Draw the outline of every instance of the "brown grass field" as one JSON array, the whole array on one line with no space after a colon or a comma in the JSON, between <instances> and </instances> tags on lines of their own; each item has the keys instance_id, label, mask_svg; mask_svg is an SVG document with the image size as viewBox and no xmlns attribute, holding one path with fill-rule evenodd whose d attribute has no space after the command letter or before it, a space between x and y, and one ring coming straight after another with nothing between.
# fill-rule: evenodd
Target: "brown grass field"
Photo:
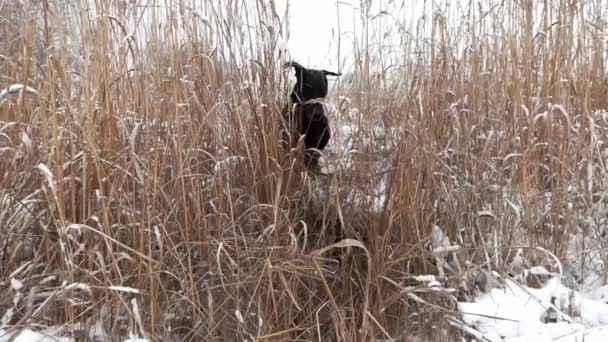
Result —
<instances>
[{"instance_id":1,"label":"brown grass field","mask_svg":"<svg viewBox=\"0 0 608 342\"><path fill-rule=\"evenodd\" d=\"M3 328L61 329L59 334L93 342L91 331L103 331L108 341L124 340L130 334L153 341L455 341L467 334L456 305L487 289L491 271L505 277L513 274L512 260L519 245L530 264L556 269L544 250L556 255L566 268L578 268L566 259L570 238L579 233L602 242L604 214L598 214L598 200L606 187L606 171L608 108L606 69L608 0L506 0L464 1L449 6L428 3L426 17L411 18L405 13L371 13L369 0L359 2L360 38L341 43L341 54L353 56L354 66L330 86L329 117L333 125L332 145L322 159L333 171L324 175L303 171L300 150L284 151L280 145L281 109L288 97L290 71L280 67L288 58L280 44L286 39L288 21L271 0L187 1L56 1L0 1L0 123L0 314ZM377 27L394 26L403 17L415 22L413 32L404 28L389 65L382 45L368 38ZM432 290L414 277L434 274L442 289ZM350 131L348 149L338 142ZM456 247L446 252L443 238Z\"/></svg>"}]
</instances>

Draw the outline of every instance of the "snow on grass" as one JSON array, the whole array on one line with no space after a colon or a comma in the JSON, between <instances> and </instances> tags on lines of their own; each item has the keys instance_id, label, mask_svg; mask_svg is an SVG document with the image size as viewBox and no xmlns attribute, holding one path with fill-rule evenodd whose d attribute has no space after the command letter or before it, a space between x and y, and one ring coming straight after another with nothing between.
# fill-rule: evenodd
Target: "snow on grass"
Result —
<instances>
[{"instance_id":1,"label":"snow on grass","mask_svg":"<svg viewBox=\"0 0 608 342\"><path fill-rule=\"evenodd\" d=\"M0 329L0 342L71 342L76 341L75 339L66 337L57 337L49 331L37 332L29 329L25 329L18 331L10 332ZM99 331L101 324L99 321L92 330L93 334L89 336L91 341L100 342L112 341L110 337L105 331ZM131 333L128 338L124 339L123 342L149 342L149 340L144 338L138 337Z\"/></svg>"},{"instance_id":2,"label":"snow on grass","mask_svg":"<svg viewBox=\"0 0 608 342\"><path fill-rule=\"evenodd\" d=\"M558 341L562 342L573 341L608 341L608 306L601 301L583 297L580 293L572 290L562 285L558 278L551 278L544 287L537 289L522 286L508 279L504 283L504 288L495 288L472 303L460 302L459 307L467 324L472 328L482 333L484 339L488 341Z\"/></svg>"},{"instance_id":3,"label":"snow on grass","mask_svg":"<svg viewBox=\"0 0 608 342\"><path fill-rule=\"evenodd\" d=\"M325 112L330 121L331 131L331 138L321 157L319 162L321 173L331 176L341 170L346 175L352 174L355 163L354 157L358 154L369 154L368 147L373 146L374 150L370 152L375 156L369 166L370 174L374 180L372 188L364 192L369 194L368 196L358 189L353 188L347 195L345 201L357 205L369 205L373 212L379 213L386 209L388 185L390 181L389 172L391 161L388 156L391 146L404 133L402 129L387 127L377 123L367 121L358 110L352 108L341 113L336 107L328 103L324 103ZM315 197L321 198L323 194Z\"/></svg>"},{"instance_id":4,"label":"snow on grass","mask_svg":"<svg viewBox=\"0 0 608 342\"><path fill-rule=\"evenodd\" d=\"M14 332L9 332L0 328L0 342L7 342L11 341L14 342L71 342L76 340L71 338L59 337L55 337L50 334L46 333L42 333L33 331L29 329L24 329L20 331Z\"/></svg>"},{"instance_id":5,"label":"snow on grass","mask_svg":"<svg viewBox=\"0 0 608 342\"><path fill-rule=\"evenodd\" d=\"M22 91L22 90L26 92L27 93L35 95L39 95L38 91L28 86L25 86L21 84L13 84L2 90L0 90L0 104L4 103L6 97L10 94L18 93Z\"/></svg>"}]
</instances>

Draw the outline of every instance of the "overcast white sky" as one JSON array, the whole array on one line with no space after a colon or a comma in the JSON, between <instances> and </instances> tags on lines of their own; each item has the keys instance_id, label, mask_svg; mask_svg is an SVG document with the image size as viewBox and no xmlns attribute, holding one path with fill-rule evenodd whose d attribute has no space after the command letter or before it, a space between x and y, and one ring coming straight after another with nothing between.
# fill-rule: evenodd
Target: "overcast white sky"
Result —
<instances>
[{"instance_id":1,"label":"overcast white sky","mask_svg":"<svg viewBox=\"0 0 608 342\"><path fill-rule=\"evenodd\" d=\"M290 35L287 46L292 58L310 68L333 69L338 68L338 37L340 36L341 45L340 60L344 63L344 57L352 53L353 39L357 33L361 33L360 16L360 0L276 0L277 9L280 13L284 13L286 6L289 6ZM407 24L409 30L415 22L423 13L424 0L373 0L369 16L374 16L384 9L394 18L384 20L383 29L391 30L393 34L393 39L398 39L396 32L396 25L390 23L393 19Z\"/></svg>"},{"instance_id":2,"label":"overcast white sky","mask_svg":"<svg viewBox=\"0 0 608 342\"><path fill-rule=\"evenodd\" d=\"M290 35L287 46L292 58L307 66L315 68L325 68L337 66L338 50L338 34L342 32L343 45L345 38L352 42L352 33L354 29L353 13L358 15L358 1L348 0L339 3L335 0L277 0L277 6L279 11L283 12L288 2L289 8L289 29ZM357 5L351 5L355 1Z\"/></svg>"},{"instance_id":3,"label":"overcast white sky","mask_svg":"<svg viewBox=\"0 0 608 342\"><path fill-rule=\"evenodd\" d=\"M282 16L288 7L289 27L289 34L287 46L291 59L299 62L307 67L343 72L351 66L349 59L353 57L353 40L362 33L360 4L369 0L274 0L278 13ZM454 4L470 0L371 0L371 7L369 11L369 17L374 19L367 20L370 26L370 41L378 42L378 37L382 37L382 50L385 55L390 47L399 46L399 39L403 34L403 30L413 32L418 19L423 15L424 5L428 11L433 5L449 3ZM138 37L146 37L149 26L141 24L147 20L140 21L139 16L133 16L132 26L137 24L137 28L129 26L129 30L134 30ZM146 8L146 13L150 15L164 13L164 5ZM88 0L91 4L88 8L91 16L95 16L94 0ZM199 11L204 7L203 2L197 2L195 8ZM156 0L149 0L152 4L165 2ZM220 4L225 2L221 0L213 0ZM140 39L141 43L146 43L146 38ZM248 0L251 4L258 0ZM378 15L381 11L385 11L384 15ZM397 57L403 59L402 54ZM379 51L374 47L373 51Z\"/></svg>"}]
</instances>

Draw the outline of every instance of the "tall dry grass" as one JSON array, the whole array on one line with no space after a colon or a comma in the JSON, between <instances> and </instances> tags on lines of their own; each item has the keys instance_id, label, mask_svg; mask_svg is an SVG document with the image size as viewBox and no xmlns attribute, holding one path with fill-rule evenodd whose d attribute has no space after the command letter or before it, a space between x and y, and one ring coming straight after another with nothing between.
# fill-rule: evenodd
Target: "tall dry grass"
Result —
<instances>
[{"instance_id":1,"label":"tall dry grass","mask_svg":"<svg viewBox=\"0 0 608 342\"><path fill-rule=\"evenodd\" d=\"M516 246L527 246L525 253L534 264L547 263L532 247L543 247L565 261L571 234L600 226L582 224L600 191L605 190L605 118L595 111L606 107L605 55L606 1L512 1L492 0L447 6L427 3L426 17L409 18L406 7L376 16L367 0L359 3L363 30L355 42L341 42L341 55L354 56L354 66L333 90L334 143L350 127L350 151L338 146L324 158L337 166L330 175L310 175L301 170L297 150L287 155L280 146L280 109L288 97L287 72L279 67L287 59L281 43L288 33L286 20L271 1L171 2L145 3L107 0L67 2L0 2L0 89L19 84L32 88L28 93L15 86L0 99L0 305L4 328L61 326L63 333L85 341L95 334L116 341L132 334L154 340L413 340L454 341L461 333L455 301L470 299L475 287L486 287L477 275L483 271L509 272ZM442 284L456 288L458 293L430 290L412 277L423 274L437 274ZM399 44L390 52L376 40L386 27L401 27ZM461 247L451 254L433 248L441 247L440 231ZM413 32L404 23L415 19ZM380 185L384 196L374 193Z\"/></svg>"}]
</instances>

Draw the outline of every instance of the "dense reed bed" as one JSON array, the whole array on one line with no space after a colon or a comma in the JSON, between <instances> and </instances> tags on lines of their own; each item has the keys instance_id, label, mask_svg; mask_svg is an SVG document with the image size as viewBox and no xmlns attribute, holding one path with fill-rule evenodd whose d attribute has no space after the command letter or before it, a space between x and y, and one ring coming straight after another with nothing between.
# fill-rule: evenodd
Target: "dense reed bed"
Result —
<instances>
[{"instance_id":1,"label":"dense reed bed","mask_svg":"<svg viewBox=\"0 0 608 342\"><path fill-rule=\"evenodd\" d=\"M331 146L323 155L323 175L304 171L299 150L282 150L280 110L288 97L291 76L280 66L290 58L283 46L289 35L289 20L273 1L95 1L42 1L0 2L0 182L0 309L2 329L54 329L54 334L98 341L139 337L155 341L316 340L339 341L390 340L453 341L465 333L456 304L488 288L502 276L520 274L522 268L540 265L557 272L554 254L570 271L570 287L583 285L586 262L569 264L570 240L578 234L602 243L605 217L599 199L606 188L606 104L606 1L494 1L424 4L424 16L409 15L407 3L392 2L375 9L369 1L356 2L359 32L338 40L341 77L332 85L327 104L333 127ZM434 274L440 286L434 290L418 276ZM603 250L595 244L580 254Z\"/></svg>"}]
</instances>

